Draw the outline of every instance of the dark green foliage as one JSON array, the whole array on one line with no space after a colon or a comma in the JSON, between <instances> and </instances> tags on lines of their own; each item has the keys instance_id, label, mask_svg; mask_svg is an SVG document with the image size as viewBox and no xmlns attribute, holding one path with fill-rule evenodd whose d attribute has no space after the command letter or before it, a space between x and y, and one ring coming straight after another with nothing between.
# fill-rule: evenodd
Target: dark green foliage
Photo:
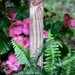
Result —
<instances>
[{"instance_id":1,"label":"dark green foliage","mask_svg":"<svg viewBox=\"0 0 75 75\"><path fill-rule=\"evenodd\" d=\"M3 31L0 31L0 53L1 55L6 53L7 52L11 49L11 43L9 39L4 33Z\"/></svg>"},{"instance_id":2,"label":"dark green foliage","mask_svg":"<svg viewBox=\"0 0 75 75\"><path fill-rule=\"evenodd\" d=\"M8 32L9 24L7 19L5 18L4 17L2 21L1 19L0 27L1 31L2 29L3 31L8 38Z\"/></svg>"},{"instance_id":3,"label":"dark green foliage","mask_svg":"<svg viewBox=\"0 0 75 75\"><path fill-rule=\"evenodd\" d=\"M60 34L62 34L62 36L69 35L67 36L73 37L74 32L73 31L71 28L67 27L62 27L60 31Z\"/></svg>"},{"instance_id":4,"label":"dark green foliage","mask_svg":"<svg viewBox=\"0 0 75 75\"><path fill-rule=\"evenodd\" d=\"M62 46L59 46L59 50L61 51L61 58L65 57L68 53L69 51L68 52L69 49L67 45L65 43L61 38L56 38L56 40L60 42Z\"/></svg>"},{"instance_id":5,"label":"dark green foliage","mask_svg":"<svg viewBox=\"0 0 75 75\"><path fill-rule=\"evenodd\" d=\"M19 7L15 7L15 11L17 15L17 19L23 19L27 17L29 17L29 7L27 6L23 6ZM23 14L20 14L21 13Z\"/></svg>"},{"instance_id":6,"label":"dark green foliage","mask_svg":"<svg viewBox=\"0 0 75 75\"><path fill-rule=\"evenodd\" d=\"M16 19L21 20L22 20L27 17L29 17L29 7L27 6L15 6L14 8L14 12L16 15ZM12 8L13 7L10 7L6 8L6 11L9 13ZM22 13L22 14L21 15L21 13Z\"/></svg>"},{"instance_id":7,"label":"dark green foliage","mask_svg":"<svg viewBox=\"0 0 75 75\"><path fill-rule=\"evenodd\" d=\"M14 3L15 6L20 6L21 5L20 2L22 0L9 0L13 3Z\"/></svg>"},{"instance_id":8,"label":"dark green foliage","mask_svg":"<svg viewBox=\"0 0 75 75\"><path fill-rule=\"evenodd\" d=\"M61 21L59 21L53 22L53 20L49 18L47 20L46 18L44 22L45 24L45 29L48 30L50 29L52 34L54 35L52 36L57 36L58 35L60 30L61 30L62 25L63 25Z\"/></svg>"}]
</instances>

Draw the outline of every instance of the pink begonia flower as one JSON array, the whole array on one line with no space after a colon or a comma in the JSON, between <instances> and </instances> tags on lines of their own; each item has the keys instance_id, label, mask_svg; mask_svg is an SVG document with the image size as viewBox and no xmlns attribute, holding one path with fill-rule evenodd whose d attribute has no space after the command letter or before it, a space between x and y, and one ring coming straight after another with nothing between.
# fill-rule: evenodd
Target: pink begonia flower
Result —
<instances>
[{"instance_id":1,"label":"pink begonia flower","mask_svg":"<svg viewBox=\"0 0 75 75\"><path fill-rule=\"evenodd\" d=\"M75 27L75 19L71 19L68 23L69 27Z\"/></svg>"},{"instance_id":2,"label":"pink begonia flower","mask_svg":"<svg viewBox=\"0 0 75 75\"><path fill-rule=\"evenodd\" d=\"M13 8L10 10L9 17L11 20L16 19L16 14L14 13L14 9Z\"/></svg>"},{"instance_id":3,"label":"pink begonia flower","mask_svg":"<svg viewBox=\"0 0 75 75\"><path fill-rule=\"evenodd\" d=\"M72 18L69 14L65 14L64 17L64 25L67 26L71 27L75 27L74 22L75 24L75 19Z\"/></svg>"},{"instance_id":4,"label":"pink begonia flower","mask_svg":"<svg viewBox=\"0 0 75 75\"><path fill-rule=\"evenodd\" d=\"M23 40L23 45L29 48L30 44L30 41L28 37L25 37Z\"/></svg>"},{"instance_id":5,"label":"pink begonia flower","mask_svg":"<svg viewBox=\"0 0 75 75\"><path fill-rule=\"evenodd\" d=\"M21 65L19 64L17 59L16 56L17 55L12 54L10 56L9 54L8 61L7 59L6 63L12 71L17 71L21 69Z\"/></svg>"},{"instance_id":6,"label":"pink begonia flower","mask_svg":"<svg viewBox=\"0 0 75 75\"><path fill-rule=\"evenodd\" d=\"M23 18L24 27L23 28L23 32L25 35L29 35L30 33L30 19L29 18L25 18L24 20Z\"/></svg>"},{"instance_id":7,"label":"pink begonia flower","mask_svg":"<svg viewBox=\"0 0 75 75\"><path fill-rule=\"evenodd\" d=\"M71 27L75 27L75 19L72 18L69 14L65 14L64 17L64 25L67 26Z\"/></svg>"},{"instance_id":8,"label":"pink begonia flower","mask_svg":"<svg viewBox=\"0 0 75 75\"><path fill-rule=\"evenodd\" d=\"M47 31L45 30L43 30L43 38L46 38L47 36Z\"/></svg>"},{"instance_id":9,"label":"pink begonia flower","mask_svg":"<svg viewBox=\"0 0 75 75\"><path fill-rule=\"evenodd\" d=\"M12 71L13 70L9 69L4 71L7 75L12 73Z\"/></svg>"},{"instance_id":10,"label":"pink begonia flower","mask_svg":"<svg viewBox=\"0 0 75 75\"><path fill-rule=\"evenodd\" d=\"M8 30L9 32L9 36L12 37L22 34L23 30L23 22L19 20L18 20L12 24L9 28Z\"/></svg>"},{"instance_id":11,"label":"pink begonia flower","mask_svg":"<svg viewBox=\"0 0 75 75\"><path fill-rule=\"evenodd\" d=\"M23 38L22 36L15 36L12 38L15 42L16 41L17 44L23 44L23 40L22 42Z\"/></svg>"},{"instance_id":12,"label":"pink begonia flower","mask_svg":"<svg viewBox=\"0 0 75 75\"><path fill-rule=\"evenodd\" d=\"M17 44L23 44L21 45L25 46L29 48L30 42L28 37L24 37L24 38L21 36L16 36L12 38L15 42L16 41Z\"/></svg>"},{"instance_id":13,"label":"pink begonia flower","mask_svg":"<svg viewBox=\"0 0 75 75\"><path fill-rule=\"evenodd\" d=\"M15 20L16 18L16 14L14 13L14 9L13 7L10 11L9 16L8 14L9 18L9 24L12 24L12 20Z\"/></svg>"},{"instance_id":14,"label":"pink begonia flower","mask_svg":"<svg viewBox=\"0 0 75 75\"><path fill-rule=\"evenodd\" d=\"M17 70L14 71L17 72L22 68L22 66L21 64L18 68L17 66Z\"/></svg>"},{"instance_id":15,"label":"pink begonia flower","mask_svg":"<svg viewBox=\"0 0 75 75\"><path fill-rule=\"evenodd\" d=\"M64 25L67 26L68 25L68 21L73 18L68 14L64 14Z\"/></svg>"}]
</instances>

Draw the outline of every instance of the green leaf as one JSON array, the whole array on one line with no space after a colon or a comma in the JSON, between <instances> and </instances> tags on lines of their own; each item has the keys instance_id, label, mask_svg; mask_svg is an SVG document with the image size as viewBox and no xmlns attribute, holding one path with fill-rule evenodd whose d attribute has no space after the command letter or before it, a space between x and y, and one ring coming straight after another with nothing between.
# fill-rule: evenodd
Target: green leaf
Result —
<instances>
[{"instance_id":1,"label":"green leaf","mask_svg":"<svg viewBox=\"0 0 75 75\"><path fill-rule=\"evenodd\" d=\"M71 28L67 27L63 27L60 31L60 34L64 35L63 36L67 35L71 37L73 37L73 30Z\"/></svg>"},{"instance_id":2,"label":"green leaf","mask_svg":"<svg viewBox=\"0 0 75 75\"><path fill-rule=\"evenodd\" d=\"M22 19L21 20L27 17L29 17L29 7L27 6L22 6L20 7L15 7L14 11L16 12L17 16L16 18L18 19Z\"/></svg>"},{"instance_id":3,"label":"green leaf","mask_svg":"<svg viewBox=\"0 0 75 75\"><path fill-rule=\"evenodd\" d=\"M45 25L44 29L45 28L47 30L49 30L50 29L52 34L53 34L54 37L58 36L59 32L61 29L62 25L63 25L61 21L59 21L53 22L53 20L49 18L47 19L46 19L44 23Z\"/></svg>"},{"instance_id":4,"label":"green leaf","mask_svg":"<svg viewBox=\"0 0 75 75\"><path fill-rule=\"evenodd\" d=\"M53 25L52 24L50 28L52 33L54 36L57 36L62 26L62 22L60 21L56 21Z\"/></svg>"},{"instance_id":5,"label":"green leaf","mask_svg":"<svg viewBox=\"0 0 75 75\"><path fill-rule=\"evenodd\" d=\"M4 34L5 33L1 31L0 34L0 53L1 55L6 53L7 52L11 49L11 43L9 38L6 38L8 37Z\"/></svg>"},{"instance_id":6,"label":"green leaf","mask_svg":"<svg viewBox=\"0 0 75 75\"><path fill-rule=\"evenodd\" d=\"M8 38L8 29L9 27L8 20L5 18L4 17L2 21L1 19L0 28L1 29L2 29Z\"/></svg>"}]
</instances>

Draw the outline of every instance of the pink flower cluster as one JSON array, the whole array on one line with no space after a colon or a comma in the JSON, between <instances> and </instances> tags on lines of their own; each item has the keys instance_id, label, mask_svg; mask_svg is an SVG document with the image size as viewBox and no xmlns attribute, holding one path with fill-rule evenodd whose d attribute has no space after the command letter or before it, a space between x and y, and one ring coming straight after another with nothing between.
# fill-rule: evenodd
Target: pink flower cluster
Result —
<instances>
[{"instance_id":1,"label":"pink flower cluster","mask_svg":"<svg viewBox=\"0 0 75 75\"><path fill-rule=\"evenodd\" d=\"M75 19L70 16L69 14L65 14L64 17L64 25L67 26L71 27L75 27Z\"/></svg>"},{"instance_id":2,"label":"pink flower cluster","mask_svg":"<svg viewBox=\"0 0 75 75\"><path fill-rule=\"evenodd\" d=\"M12 23L10 27L9 28L9 36L12 37L17 36L23 33L26 35L29 35L29 27L30 19L28 18L24 19L23 21L19 20L15 21L17 22Z\"/></svg>"},{"instance_id":3,"label":"pink flower cluster","mask_svg":"<svg viewBox=\"0 0 75 75\"><path fill-rule=\"evenodd\" d=\"M14 71L16 72L20 70L22 67L23 66L19 64L15 54L11 54L12 55L9 55L7 62L6 60L6 64L7 64L9 69L8 70L7 69L5 73L8 74L9 74Z\"/></svg>"},{"instance_id":4,"label":"pink flower cluster","mask_svg":"<svg viewBox=\"0 0 75 75\"><path fill-rule=\"evenodd\" d=\"M12 23L8 30L9 32L9 36L13 38L12 39L16 41L18 44L23 44L21 45L25 46L29 48L30 41L28 35L29 37L30 30L29 32L30 19L28 18L24 19L22 20L24 21L18 20L16 22ZM23 35L22 36L22 34L23 34Z\"/></svg>"},{"instance_id":5,"label":"pink flower cluster","mask_svg":"<svg viewBox=\"0 0 75 75\"><path fill-rule=\"evenodd\" d=\"M29 33L30 35L30 19L29 18L25 18L25 19L22 20L24 21L18 20L16 22L12 23L8 30L9 32L9 36L13 38L12 39L16 41L18 44L23 44L21 45L25 46L29 48L30 44ZM43 32L43 38L46 38L47 36L47 31L45 29Z\"/></svg>"}]
</instances>

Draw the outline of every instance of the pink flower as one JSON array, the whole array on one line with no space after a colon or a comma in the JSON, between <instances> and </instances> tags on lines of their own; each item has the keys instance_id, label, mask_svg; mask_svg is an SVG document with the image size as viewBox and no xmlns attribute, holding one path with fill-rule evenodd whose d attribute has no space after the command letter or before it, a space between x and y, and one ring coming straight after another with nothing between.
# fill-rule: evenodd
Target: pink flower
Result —
<instances>
[{"instance_id":1,"label":"pink flower","mask_svg":"<svg viewBox=\"0 0 75 75\"><path fill-rule=\"evenodd\" d=\"M7 74L11 74L12 72L12 70L10 69L6 70L3 71Z\"/></svg>"},{"instance_id":2,"label":"pink flower","mask_svg":"<svg viewBox=\"0 0 75 75\"><path fill-rule=\"evenodd\" d=\"M28 37L25 37L23 40L23 45L29 48L30 44L30 41Z\"/></svg>"},{"instance_id":3,"label":"pink flower","mask_svg":"<svg viewBox=\"0 0 75 75\"><path fill-rule=\"evenodd\" d=\"M72 18L69 14L65 14L64 17L64 25L67 26L71 27L75 27L75 19Z\"/></svg>"},{"instance_id":4,"label":"pink flower","mask_svg":"<svg viewBox=\"0 0 75 75\"><path fill-rule=\"evenodd\" d=\"M23 29L23 33L26 35L29 35L30 31L30 20L31 19L27 18L23 20L24 25Z\"/></svg>"},{"instance_id":5,"label":"pink flower","mask_svg":"<svg viewBox=\"0 0 75 75\"><path fill-rule=\"evenodd\" d=\"M16 41L17 44L22 44L24 46L28 47L29 49L30 41L28 37L16 36L12 38L15 42Z\"/></svg>"},{"instance_id":6,"label":"pink flower","mask_svg":"<svg viewBox=\"0 0 75 75\"><path fill-rule=\"evenodd\" d=\"M17 44L23 44L22 39L23 41L23 37L19 35L20 36L15 36L12 38L15 42L16 41Z\"/></svg>"},{"instance_id":7,"label":"pink flower","mask_svg":"<svg viewBox=\"0 0 75 75\"><path fill-rule=\"evenodd\" d=\"M16 19L16 13L15 15L13 7L10 11L9 16L11 20Z\"/></svg>"},{"instance_id":8,"label":"pink flower","mask_svg":"<svg viewBox=\"0 0 75 75\"><path fill-rule=\"evenodd\" d=\"M69 14L65 14L64 17L64 24L65 26L69 26L69 22L72 18Z\"/></svg>"},{"instance_id":9,"label":"pink flower","mask_svg":"<svg viewBox=\"0 0 75 75\"><path fill-rule=\"evenodd\" d=\"M70 19L72 20L69 20L68 24L70 28L71 27L75 27L75 19Z\"/></svg>"},{"instance_id":10,"label":"pink flower","mask_svg":"<svg viewBox=\"0 0 75 75\"><path fill-rule=\"evenodd\" d=\"M17 70L14 71L17 72L22 68L22 65L20 65Z\"/></svg>"},{"instance_id":11,"label":"pink flower","mask_svg":"<svg viewBox=\"0 0 75 75\"><path fill-rule=\"evenodd\" d=\"M65 26L68 25L68 21L73 18L68 14L65 14L64 17L64 24Z\"/></svg>"},{"instance_id":12,"label":"pink flower","mask_svg":"<svg viewBox=\"0 0 75 75\"><path fill-rule=\"evenodd\" d=\"M10 54L12 55L9 55L8 60L7 59L6 63L12 71L17 71L21 69L20 66L22 65L19 64L17 59L15 55L14 54Z\"/></svg>"},{"instance_id":13,"label":"pink flower","mask_svg":"<svg viewBox=\"0 0 75 75\"><path fill-rule=\"evenodd\" d=\"M12 24L9 28L8 30L9 32L9 36L12 37L22 34L23 30L23 22L19 20L18 20Z\"/></svg>"},{"instance_id":14,"label":"pink flower","mask_svg":"<svg viewBox=\"0 0 75 75\"><path fill-rule=\"evenodd\" d=\"M43 38L46 38L47 36L47 31L45 30L43 30Z\"/></svg>"},{"instance_id":15,"label":"pink flower","mask_svg":"<svg viewBox=\"0 0 75 75\"><path fill-rule=\"evenodd\" d=\"M64 25L67 26L68 25L68 21L71 19L72 19L70 15L69 14L65 14L64 17Z\"/></svg>"}]
</instances>

